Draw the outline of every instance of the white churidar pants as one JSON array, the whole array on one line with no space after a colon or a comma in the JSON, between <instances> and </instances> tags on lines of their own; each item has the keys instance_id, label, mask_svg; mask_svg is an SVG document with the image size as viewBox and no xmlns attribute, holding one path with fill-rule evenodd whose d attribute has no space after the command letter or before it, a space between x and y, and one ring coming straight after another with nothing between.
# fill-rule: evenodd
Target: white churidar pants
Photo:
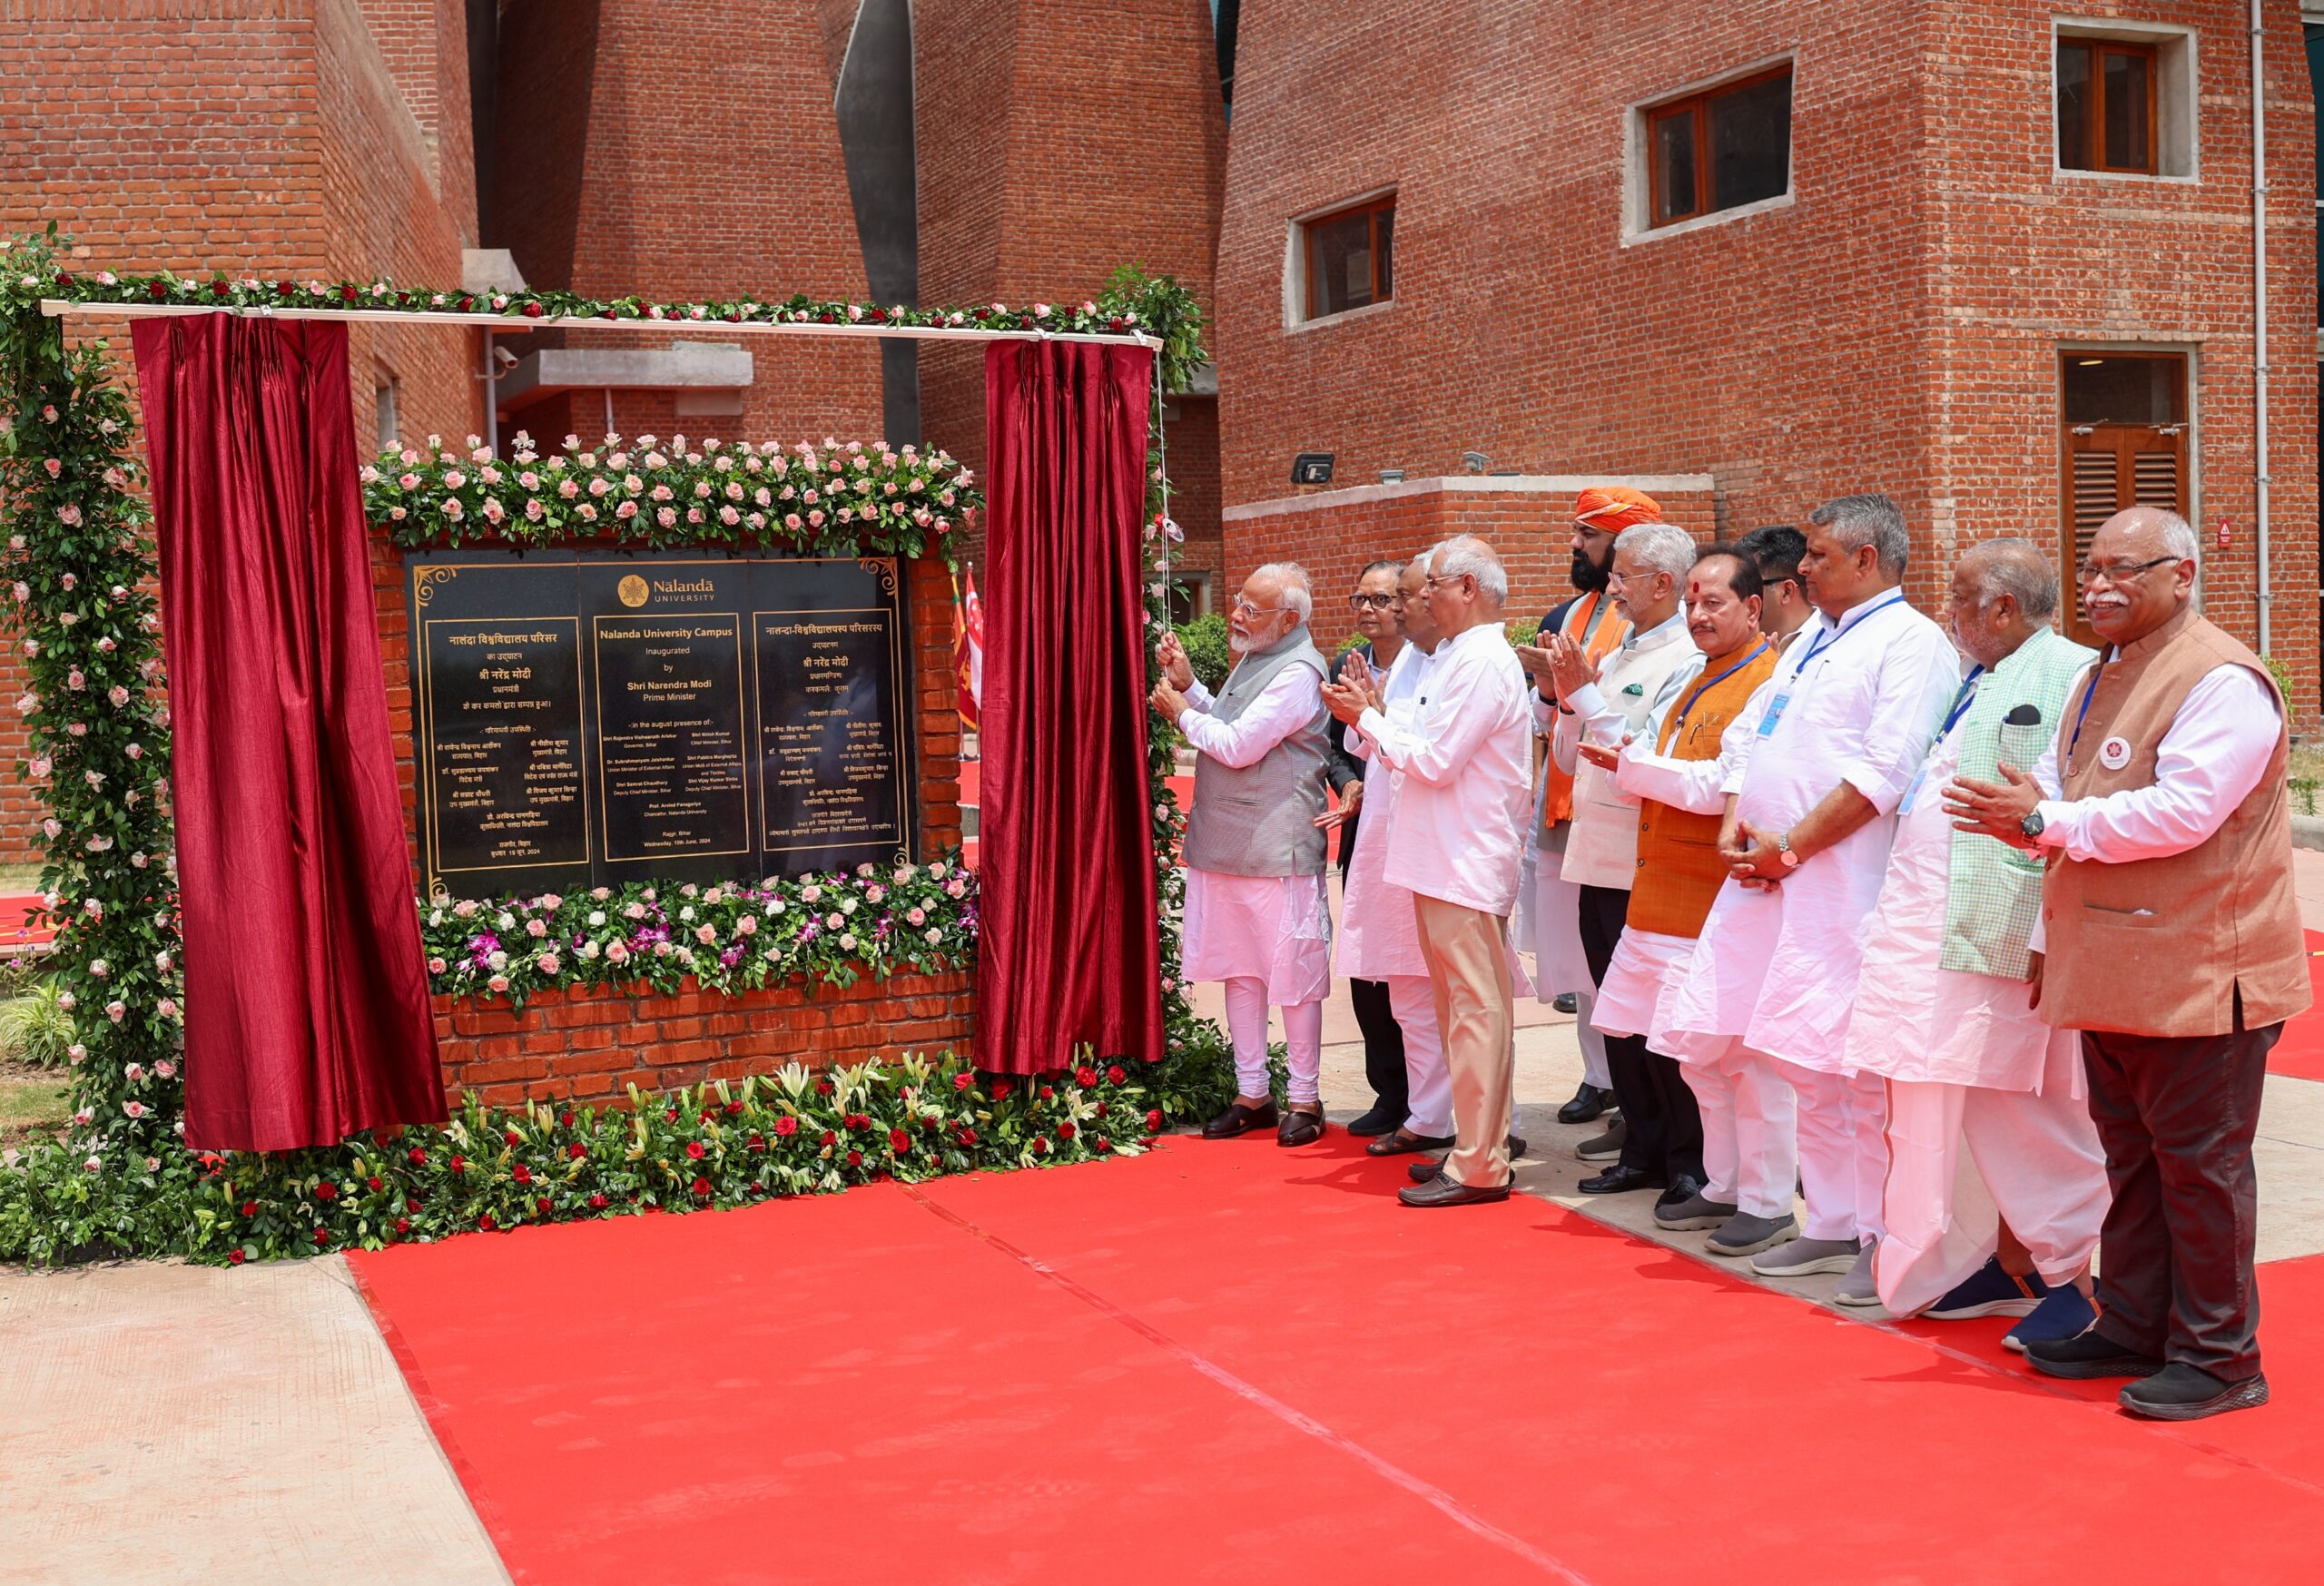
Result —
<instances>
[{"instance_id":1,"label":"white churidar pants","mask_svg":"<svg viewBox=\"0 0 2324 1586\"><path fill-rule=\"evenodd\" d=\"M1453 1134L1451 1079L1445 1059L1431 980L1424 976L1389 976L1385 981L1392 1011L1403 1034L1408 1084L1408 1112L1403 1127L1414 1135L1446 1138Z\"/></svg>"},{"instance_id":2,"label":"white churidar pants","mask_svg":"<svg viewBox=\"0 0 2324 1586\"><path fill-rule=\"evenodd\" d=\"M1269 1095L1267 980L1258 976L1234 976L1224 980L1225 1001L1239 1093L1249 1098ZM1319 1098L1323 1005L1318 1000L1282 1006L1288 1061L1287 1101L1295 1108L1312 1108Z\"/></svg>"},{"instance_id":3,"label":"white churidar pants","mask_svg":"<svg viewBox=\"0 0 2324 1586\"><path fill-rule=\"evenodd\" d=\"M1760 1059L1770 1063L1795 1093L1800 1185L1807 1212L1802 1234L1809 1239L1876 1240L1884 1228L1882 1204L1887 1167L1886 1079L1875 1073L1831 1074L1777 1059Z\"/></svg>"},{"instance_id":4,"label":"white churidar pants","mask_svg":"<svg viewBox=\"0 0 2324 1586\"><path fill-rule=\"evenodd\" d=\"M1679 1069L1697 1098L1702 1121L1707 1183L1705 1199L1736 1205L1743 1213L1777 1221L1792 1215L1797 1164L1794 1093L1769 1060L1734 1044L1725 1057L1709 1063L1682 1062Z\"/></svg>"}]
</instances>

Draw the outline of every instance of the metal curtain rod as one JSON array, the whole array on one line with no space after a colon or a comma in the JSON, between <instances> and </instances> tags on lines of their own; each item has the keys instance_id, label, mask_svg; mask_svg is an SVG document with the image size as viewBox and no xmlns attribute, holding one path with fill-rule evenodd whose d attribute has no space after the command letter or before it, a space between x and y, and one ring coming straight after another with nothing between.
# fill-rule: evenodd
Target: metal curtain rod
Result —
<instances>
[{"instance_id":1,"label":"metal curtain rod","mask_svg":"<svg viewBox=\"0 0 2324 1586\"><path fill-rule=\"evenodd\" d=\"M474 326L505 333L551 328L719 336L772 333L880 340L890 339L972 341L1028 340L1136 345L1158 353L1161 342L1140 330L1120 333L1053 331L1037 329L988 329L848 323L733 321L707 319L612 319L548 314L535 318L490 313L358 309L280 308L263 305L92 302L48 298L40 300L45 317L149 317L228 313L249 317L331 321Z\"/></svg>"}]
</instances>

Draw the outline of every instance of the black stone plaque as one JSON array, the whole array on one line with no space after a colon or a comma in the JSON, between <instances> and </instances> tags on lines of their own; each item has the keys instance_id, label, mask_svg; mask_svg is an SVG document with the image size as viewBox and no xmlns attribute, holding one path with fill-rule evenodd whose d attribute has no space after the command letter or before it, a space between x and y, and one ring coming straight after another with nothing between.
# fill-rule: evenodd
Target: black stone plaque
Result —
<instances>
[{"instance_id":1,"label":"black stone plaque","mask_svg":"<svg viewBox=\"0 0 2324 1586\"><path fill-rule=\"evenodd\" d=\"M406 565L412 621L420 842L425 885L459 896L535 892L630 880L714 881L807 872L911 855L914 844L907 625L893 561L580 551L517 555L468 552L413 558Z\"/></svg>"}]
</instances>

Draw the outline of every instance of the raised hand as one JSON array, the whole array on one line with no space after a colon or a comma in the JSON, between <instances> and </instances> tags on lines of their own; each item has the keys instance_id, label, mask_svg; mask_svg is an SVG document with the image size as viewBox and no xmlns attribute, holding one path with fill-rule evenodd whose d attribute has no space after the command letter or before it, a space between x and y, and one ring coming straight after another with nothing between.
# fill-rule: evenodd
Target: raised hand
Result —
<instances>
[{"instance_id":1,"label":"raised hand","mask_svg":"<svg viewBox=\"0 0 2324 1586\"><path fill-rule=\"evenodd\" d=\"M1182 693L1193 685L1194 675L1190 661L1176 632L1166 632L1157 646L1156 657L1167 681Z\"/></svg>"}]
</instances>

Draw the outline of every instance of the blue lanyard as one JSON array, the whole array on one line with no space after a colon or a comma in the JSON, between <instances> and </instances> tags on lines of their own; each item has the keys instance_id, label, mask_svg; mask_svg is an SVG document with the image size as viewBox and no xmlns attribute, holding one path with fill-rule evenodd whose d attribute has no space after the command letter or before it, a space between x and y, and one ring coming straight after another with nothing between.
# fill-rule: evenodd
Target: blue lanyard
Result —
<instances>
[{"instance_id":1,"label":"blue lanyard","mask_svg":"<svg viewBox=\"0 0 2324 1586\"><path fill-rule=\"evenodd\" d=\"M1981 665L1975 665L1965 678L1952 707L1938 735L1939 742L1947 736L1961 718L1971 700L1977 682L1984 670Z\"/></svg>"},{"instance_id":2,"label":"blue lanyard","mask_svg":"<svg viewBox=\"0 0 2324 1586\"><path fill-rule=\"evenodd\" d=\"M2067 752L2067 763L2071 764L2105 658L2102 658L2092 665L2090 680L2084 690Z\"/></svg>"},{"instance_id":3,"label":"blue lanyard","mask_svg":"<svg viewBox=\"0 0 2324 1586\"><path fill-rule=\"evenodd\" d=\"M1670 741L1675 743L1694 704L1713 687L1751 665L1768 651L1769 643L1764 638L1759 646L1748 655L1709 681L1699 684L1680 705L1671 724Z\"/></svg>"},{"instance_id":4,"label":"blue lanyard","mask_svg":"<svg viewBox=\"0 0 2324 1586\"><path fill-rule=\"evenodd\" d=\"M1796 682L1802 678L1807 666L1826 649L1835 647L1837 639L1863 626L1880 610L1904 602L1905 596L1899 589L1886 599L1873 606L1853 625L1845 629L1836 626L1818 634L1792 675Z\"/></svg>"}]
</instances>

